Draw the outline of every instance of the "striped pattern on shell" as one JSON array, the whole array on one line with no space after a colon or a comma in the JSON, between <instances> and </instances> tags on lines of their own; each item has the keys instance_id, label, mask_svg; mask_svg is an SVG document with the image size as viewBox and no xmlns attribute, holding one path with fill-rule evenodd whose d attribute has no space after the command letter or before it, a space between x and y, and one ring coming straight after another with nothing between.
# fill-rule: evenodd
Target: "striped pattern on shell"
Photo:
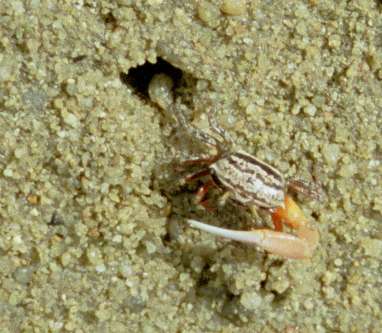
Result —
<instances>
[{"instance_id":1,"label":"striped pattern on shell","mask_svg":"<svg viewBox=\"0 0 382 333\"><path fill-rule=\"evenodd\" d=\"M284 206L285 186L285 180L279 171L266 163L244 152L235 152L221 158L210 165L211 174L216 184L224 190L231 192L230 198L242 205L246 206L255 205L262 208L270 209Z\"/></svg>"}]
</instances>

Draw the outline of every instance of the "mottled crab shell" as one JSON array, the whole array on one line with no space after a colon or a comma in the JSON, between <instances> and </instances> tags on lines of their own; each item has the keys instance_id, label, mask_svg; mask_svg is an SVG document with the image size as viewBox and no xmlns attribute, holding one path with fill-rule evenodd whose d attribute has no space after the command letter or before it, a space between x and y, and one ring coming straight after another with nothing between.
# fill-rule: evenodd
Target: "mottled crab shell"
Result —
<instances>
[{"instance_id":1,"label":"mottled crab shell","mask_svg":"<svg viewBox=\"0 0 382 333\"><path fill-rule=\"evenodd\" d=\"M210 165L211 175L215 183L224 190L231 193L230 198L235 201L245 206L250 206L254 205L263 208L270 209L284 206L285 190L286 184L284 178L280 172L276 169L262 161L247 153L241 151L226 155Z\"/></svg>"}]
</instances>

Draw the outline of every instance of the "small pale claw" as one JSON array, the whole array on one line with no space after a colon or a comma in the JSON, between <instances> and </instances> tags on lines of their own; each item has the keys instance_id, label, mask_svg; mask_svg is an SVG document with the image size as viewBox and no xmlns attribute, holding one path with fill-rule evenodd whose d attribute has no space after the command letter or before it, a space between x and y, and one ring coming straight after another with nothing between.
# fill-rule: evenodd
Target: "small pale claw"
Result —
<instances>
[{"instance_id":1,"label":"small pale claw","mask_svg":"<svg viewBox=\"0 0 382 333\"><path fill-rule=\"evenodd\" d=\"M284 207L279 207L275 209L272 215L272 219L275 224L278 222L280 223L284 223L289 226L296 229L307 225L308 222L301 209L289 195L285 195Z\"/></svg>"},{"instance_id":2,"label":"small pale claw","mask_svg":"<svg viewBox=\"0 0 382 333\"><path fill-rule=\"evenodd\" d=\"M195 220L188 219L187 221L191 227L205 231L215 235L242 242L254 244L259 246L269 252L286 258L295 259L305 259L311 257L317 244L318 234L315 230L305 228L298 233L300 237L297 237L291 234L265 229L259 229L248 231L239 231L226 229L202 223Z\"/></svg>"}]
</instances>

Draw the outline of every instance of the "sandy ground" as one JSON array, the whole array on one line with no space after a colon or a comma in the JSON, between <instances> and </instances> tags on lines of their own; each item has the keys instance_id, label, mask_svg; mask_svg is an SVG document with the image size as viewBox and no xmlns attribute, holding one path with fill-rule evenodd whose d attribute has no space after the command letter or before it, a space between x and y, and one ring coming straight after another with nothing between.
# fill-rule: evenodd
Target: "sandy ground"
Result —
<instances>
[{"instance_id":1,"label":"sandy ground","mask_svg":"<svg viewBox=\"0 0 382 333\"><path fill-rule=\"evenodd\" d=\"M0 7L0 332L380 332L382 325L382 269L382 172L381 155L382 7L380 1L259 1L183 1L2 0ZM255 221L239 207L229 204L213 212L206 212L195 206L193 196L198 184L180 186L174 162L210 152L204 145L180 132L171 116L123 78L133 67L156 62L158 57L181 70L183 77L177 95L188 108L187 118L197 127L206 128L206 109L215 108L217 122L228 131L238 147L277 167L286 177L299 176L320 182L327 198L320 203L297 197L299 203L321 234L320 244L311 260L303 261L284 260L252 247L219 239L186 226L184 218L193 217L212 224L239 229L252 228Z\"/></svg>"}]
</instances>

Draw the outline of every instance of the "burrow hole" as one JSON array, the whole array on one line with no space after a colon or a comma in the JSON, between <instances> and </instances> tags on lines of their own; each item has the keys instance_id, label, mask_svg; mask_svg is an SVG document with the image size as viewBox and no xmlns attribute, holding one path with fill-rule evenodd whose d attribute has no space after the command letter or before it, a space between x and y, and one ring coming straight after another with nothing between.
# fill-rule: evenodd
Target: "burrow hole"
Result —
<instances>
[{"instance_id":1,"label":"burrow hole","mask_svg":"<svg viewBox=\"0 0 382 333\"><path fill-rule=\"evenodd\" d=\"M147 61L142 65L132 68L126 73L121 73L120 76L122 82L132 88L133 91L139 96L146 99L149 98L148 93L148 87L150 82L154 75L162 73L170 77L173 80L175 88L179 85L183 75L183 73L180 69L175 67L168 62L158 56L156 64L151 63Z\"/></svg>"}]
</instances>

